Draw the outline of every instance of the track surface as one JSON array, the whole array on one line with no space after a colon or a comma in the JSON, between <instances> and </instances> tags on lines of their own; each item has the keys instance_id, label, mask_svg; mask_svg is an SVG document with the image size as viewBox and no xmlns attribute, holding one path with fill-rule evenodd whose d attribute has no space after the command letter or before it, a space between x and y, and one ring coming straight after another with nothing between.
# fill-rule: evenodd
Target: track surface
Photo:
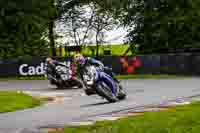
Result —
<instances>
[{"instance_id":1,"label":"track surface","mask_svg":"<svg viewBox=\"0 0 200 133\"><path fill-rule=\"evenodd\" d=\"M82 120L86 119L90 116L102 114L114 111L126 109L141 106L158 103L172 99L183 97L187 97L200 94L200 89L199 82L200 84L200 79L196 78L186 78L184 79L159 79L133 80L126 80L122 81L123 86L127 88L128 96L126 100L115 103L109 104L103 99L102 99L97 96L89 96L84 95L83 90L78 89L72 90L57 90L48 85L48 81L41 81L43 80L35 81L17 81L13 80L9 81L0 81L0 90L19 90L30 91L36 95L40 94L53 95L60 95L65 96L65 100L60 102L50 103L46 105L32 109L28 109L20 111L8 113L4 113L0 114L0 133L14 133L21 130L25 128L30 129L41 127L63 125L67 124L70 122Z\"/></svg>"}]
</instances>

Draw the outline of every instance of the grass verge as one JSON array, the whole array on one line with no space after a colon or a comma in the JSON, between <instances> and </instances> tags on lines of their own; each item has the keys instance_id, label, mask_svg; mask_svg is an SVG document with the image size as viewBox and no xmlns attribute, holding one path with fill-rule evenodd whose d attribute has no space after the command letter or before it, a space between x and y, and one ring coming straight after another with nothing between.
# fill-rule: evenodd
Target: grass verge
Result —
<instances>
[{"instance_id":1,"label":"grass verge","mask_svg":"<svg viewBox=\"0 0 200 133\"><path fill-rule=\"evenodd\" d=\"M0 113L8 112L12 112L18 110L29 108L33 108L33 107L41 105L41 101L39 99L33 98L33 97L23 93L15 92L0 91Z\"/></svg>"},{"instance_id":2,"label":"grass verge","mask_svg":"<svg viewBox=\"0 0 200 133\"><path fill-rule=\"evenodd\" d=\"M173 108L170 109L166 111L156 112L148 112L141 116L138 116L120 119L116 121L110 121L98 122L95 124L90 126L70 127L66 127L63 132L58 132L61 133L199 133L200 129L200 102L196 102L189 105L180 106Z\"/></svg>"}]
</instances>

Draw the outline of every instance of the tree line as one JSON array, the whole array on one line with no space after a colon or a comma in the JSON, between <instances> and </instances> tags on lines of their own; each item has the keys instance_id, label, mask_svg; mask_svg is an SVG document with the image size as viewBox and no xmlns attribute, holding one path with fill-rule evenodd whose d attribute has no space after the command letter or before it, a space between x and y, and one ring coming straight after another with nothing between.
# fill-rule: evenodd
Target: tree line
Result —
<instances>
[{"instance_id":1,"label":"tree line","mask_svg":"<svg viewBox=\"0 0 200 133\"><path fill-rule=\"evenodd\" d=\"M69 39L68 43L74 43L75 45L86 46L86 44L95 43L97 47L97 51L96 55L98 55L98 48L101 43L106 43L104 40L105 36L105 32L117 27L118 26L122 26L128 30L128 34L123 42L130 45L126 52L132 51L132 54L139 53L145 54L158 53L163 50L167 49L192 48L199 48L199 29L200 21L199 17L200 13L199 4L200 2L196 0L172 1L174 0L28 0L1 0L0 3L0 58L6 59L7 58L12 58L24 56L45 56L49 55L56 56L55 48L57 44L57 38L63 37ZM91 42L92 38L94 38L95 42Z\"/></svg>"}]
</instances>

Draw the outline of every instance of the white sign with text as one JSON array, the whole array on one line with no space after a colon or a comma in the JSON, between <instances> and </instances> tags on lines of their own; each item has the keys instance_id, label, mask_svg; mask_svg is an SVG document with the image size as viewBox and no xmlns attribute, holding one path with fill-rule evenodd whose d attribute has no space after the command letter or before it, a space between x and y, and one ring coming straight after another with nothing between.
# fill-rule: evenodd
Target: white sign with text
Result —
<instances>
[{"instance_id":1,"label":"white sign with text","mask_svg":"<svg viewBox=\"0 0 200 133\"><path fill-rule=\"evenodd\" d=\"M29 76L34 75L44 75L45 73L45 63L39 63L41 64L37 66L33 66L26 64L22 64L20 65L18 71L19 69L19 74L24 76L31 75ZM66 63L68 62L63 62L64 64L69 65L70 65L70 62Z\"/></svg>"}]
</instances>

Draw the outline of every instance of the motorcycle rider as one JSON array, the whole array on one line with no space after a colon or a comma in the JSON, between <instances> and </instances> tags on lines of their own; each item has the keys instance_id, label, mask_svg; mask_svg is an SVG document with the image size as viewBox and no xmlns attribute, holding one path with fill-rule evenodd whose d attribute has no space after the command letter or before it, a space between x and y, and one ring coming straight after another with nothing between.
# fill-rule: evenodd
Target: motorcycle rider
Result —
<instances>
[{"instance_id":1,"label":"motorcycle rider","mask_svg":"<svg viewBox=\"0 0 200 133\"><path fill-rule=\"evenodd\" d=\"M46 73L52 75L54 77L58 76L57 75L56 70L56 66L65 66L66 68L66 65L62 63L57 61L58 60L55 60L50 57L48 57L48 59L47 57L45 61L46 69Z\"/></svg>"},{"instance_id":2,"label":"motorcycle rider","mask_svg":"<svg viewBox=\"0 0 200 133\"><path fill-rule=\"evenodd\" d=\"M86 58L81 54L76 54L74 57L74 61L77 66L77 72L76 72L79 78L82 78L82 74L86 66L91 65L93 65L101 69L106 73L112 77L118 84L121 81L118 81L114 73L113 73L111 68L107 67L105 67L103 63L98 60L95 59L90 57L86 57ZM86 87L86 94L90 95L89 89L88 91ZM93 92L90 93L93 94Z\"/></svg>"},{"instance_id":3,"label":"motorcycle rider","mask_svg":"<svg viewBox=\"0 0 200 133\"><path fill-rule=\"evenodd\" d=\"M118 83L119 87L119 91L121 95L118 95L119 100L120 99L124 99L126 96L125 92L124 92L123 88L120 83L120 81L118 81L114 73L113 73L111 68L107 67L104 66L103 63L93 58L87 57L86 59L83 55L79 54L76 54L74 57L74 61L76 65L77 70L76 73L77 75L78 73L78 77L82 79L84 77L82 77L86 67L92 65L93 65L100 68L101 69L106 73L109 75ZM87 88L87 85L84 89L84 90L86 94L87 95L91 95L96 94L96 93L95 89L89 88Z\"/></svg>"}]
</instances>

